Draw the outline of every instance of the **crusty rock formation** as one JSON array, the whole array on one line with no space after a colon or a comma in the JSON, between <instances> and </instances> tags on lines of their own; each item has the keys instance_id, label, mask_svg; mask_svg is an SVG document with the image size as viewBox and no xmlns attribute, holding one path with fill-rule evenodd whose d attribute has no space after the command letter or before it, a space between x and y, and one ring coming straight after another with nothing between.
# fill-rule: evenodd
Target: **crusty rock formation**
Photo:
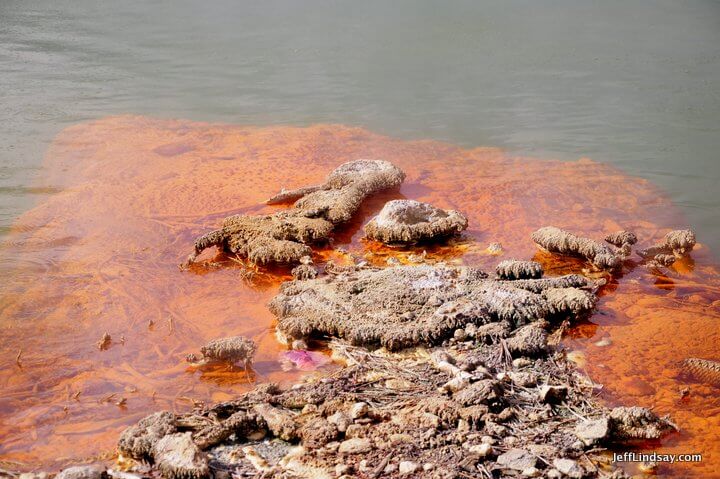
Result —
<instances>
[{"instance_id":1,"label":"crusty rock formation","mask_svg":"<svg viewBox=\"0 0 720 479\"><path fill-rule=\"evenodd\" d=\"M91 464L93 465L74 466L65 469L55 476L55 479L107 479L108 475L104 467L99 464ZM38 479L43 476L40 475L36 476L33 474L28 474L24 477L30 476L30 478L38 477Z\"/></svg>"},{"instance_id":2,"label":"crusty rock formation","mask_svg":"<svg viewBox=\"0 0 720 479\"><path fill-rule=\"evenodd\" d=\"M190 354L186 358L188 362L195 363L226 362L230 364L242 363L245 367L250 364L257 349L257 345L251 340L242 336L214 339L201 348L201 355Z\"/></svg>"},{"instance_id":3,"label":"crusty rock formation","mask_svg":"<svg viewBox=\"0 0 720 479\"><path fill-rule=\"evenodd\" d=\"M542 277L543 273L542 265L533 261L523 261L519 260L509 259L500 262L496 268L496 275L501 279L513 280L520 279L536 279Z\"/></svg>"},{"instance_id":4,"label":"crusty rock formation","mask_svg":"<svg viewBox=\"0 0 720 479\"><path fill-rule=\"evenodd\" d=\"M633 407L617 407L612 410L610 414L610 425L613 437L619 440L644 439L658 439L670 431L677 429L667 418L661 418L648 409L635 406Z\"/></svg>"},{"instance_id":5,"label":"crusty rock formation","mask_svg":"<svg viewBox=\"0 0 720 479\"><path fill-rule=\"evenodd\" d=\"M157 441L166 435L175 433L177 429L175 422L175 415L166 411L162 411L150 415L142 419L136 424L128 428L121 434L118 445L118 448L121 453L133 458L143 460L152 458L152 448Z\"/></svg>"},{"instance_id":6,"label":"crusty rock formation","mask_svg":"<svg viewBox=\"0 0 720 479\"><path fill-rule=\"evenodd\" d=\"M639 250L637 252L639 256L646 260L654 261L664 266L669 266L673 264L675 260L688 255L693 249L696 243L695 233L690 230L673 230L666 234L662 242L645 249Z\"/></svg>"},{"instance_id":7,"label":"crusty rock formation","mask_svg":"<svg viewBox=\"0 0 720 479\"><path fill-rule=\"evenodd\" d=\"M396 243L407 244L428 240L443 238L460 232L466 229L468 225L468 219L459 212L454 210L444 210L429 204L413 200L394 200L386 203L378 215L371 219L364 229L367 238L390 244Z\"/></svg>"},{"instance_id":8,"label":"crusty rock formation","mask_svg":"<svg viewBox=\"0 0 720 479\"><path fill-rule=\"evenodd\" d=\"M156 466L166 479L202 479L208 477L210 472L207 457L192 440L192 436L190 432L165 435L153 445L153 455Z\"/></svg>"},{"instance_id":9,"label":"crusty rock formation","mask_svg":"<svg viewBox=\"0 0 720 479\"><path fill-rule=\"evenodd\" d=\"M580 237L556 227L548 226L539 229L532 234L532 239L539 247L548 252L581 257L587 260L595 267L602 270L615 270L621 268L623 259L629 254L628 248L615 250L609 246L587 238ZM630 233L620 232L617 237L610 235L608 241L631 240Z\"/></svg>"},{"instance_id":10,"label":"crusty rock formation","mask_svg":"<svg viewBox=\"0 0 720 479\"><path fill-rule=\"evenodd\" d=\"M688 358L683 361L682 367L684 372L692 376L693 379L715 385L720 387L720 362L698 358Z\"/></svg>"},{"instance_id":11,"label":"crusty rock formation","mask_svg":"<svg viewBox=\"0 0 720 479\"><path fill-rule=\"evenodd\" d=\"M210 232L196 239L193 253L189 256L187 264L193 263L205 249L215 246L222 250L246 258L255 263L294 263L311 254L310 244L328 239L335 226L348 221L367 197L380 191L399 186L406 176L401 170L388 162L379 160L357 160L343 164L331 172L324 184L291 191L284 191L269 200L269 204L295 201L292 208L274 214L253 216L243 215L230 216L223 221L221 228Z\"/></svg>"},{"instance_id":12,"label":"crusty rock formation","mask_svg":"<svg viewBox=\"0 0 720 479\"><path fill-rule=\"evenodd\" d=\"M596 286L594 282L578 275L534 280L502 281L493 280L477 268L421 265L417 266L403 266L381 269L362 267L346 269L338 274L305 281L295 281L283 284L280 293L270 302L270 309L278 318L278 330L289 343L294 339L308 339L311 335L343 337L353 344L384 346L393 351L420 344L437 344L453 334L454 330L470 324L481 325L496 321L509 320L518 325L545 318L556 313L578 314L586 307L590 310L594 306L593 293L577 292L572 288L582 287L593 290Z\"/></svg>"}]
</instances>

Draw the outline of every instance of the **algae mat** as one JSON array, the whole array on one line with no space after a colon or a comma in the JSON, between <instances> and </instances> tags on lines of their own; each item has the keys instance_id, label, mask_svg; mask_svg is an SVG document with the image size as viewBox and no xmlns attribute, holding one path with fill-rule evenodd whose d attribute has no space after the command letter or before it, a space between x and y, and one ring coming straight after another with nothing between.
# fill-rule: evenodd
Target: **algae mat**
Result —
<instances>
[{"instance_id":1,"label":"algae mat","mask_svg":"<svg viewBox=\"0 0 720 479\"><path fill-rule=\"evenodd\" d=\"M252 380L292 381L304 373L283 371L277 357L281 350L273 336L273 317L265 306L289 272L279 269L251 284L235 262L219 258L227 267L181 271L177 267L192 249L192 241L231 214L276 211L261 202L281 189L319 183L339 163L361 158L385 159L404 169L409 176L399 191L386 192L367 201L355 219L335 233L335 245L375 260L403 254L361 240L361 226L390 199L411 198L464 212L469 218L468 242L429 253L491 270L503 258L537 259L551 272L579 271L580 263L538 254L529 233L549 224L598 239L621 228L637 232L641 247L661 238L669 229L688 226L675 208L649 183L588 159L566 162L513 157L493 148L464 149L434 141L400 141L360 129L334 125L259 128L123 116L73 126L60 133L48 151L40 184L57 187L61 191L20 217L0 253L5 278L0 288L0 461L32 467L55 467L69 460L112 453L119 431L154 409L187 410L194 401L220 401L250 388L245 373L218 368L195 371L188 369L183 357L214 337L246 334L260 343ZM606 386L603 393L609 402L655 406L657 413L671 413L683 432L650 447L665 452L704 453L704 462L693 466L693 474L709 474L720 466L720 423L717 387L692 383L690 396L680 399L679 389L688 385L678 366L687 355L719 360L720 281L708 250L700 244L689 259L676 264L665 277L636 267L605 288L593 321L573 328L568 345L583 350L590 377ZM505 254L493 257L484 251L489 242L502 242ZM661 466L660 475L687 475L688 471L678 466ZM106 331L113 337L109 349L101 350L96 343ZM337 255L325 250L317 259Z\"/></svg>"}]
</instances>

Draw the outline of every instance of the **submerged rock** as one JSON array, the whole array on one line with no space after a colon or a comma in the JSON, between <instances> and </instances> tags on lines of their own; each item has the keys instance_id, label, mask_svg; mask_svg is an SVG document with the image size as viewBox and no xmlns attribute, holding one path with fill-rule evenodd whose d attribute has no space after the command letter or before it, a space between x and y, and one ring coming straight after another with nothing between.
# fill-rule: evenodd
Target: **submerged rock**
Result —
<instances>
[{"instance_id":1,"label":"submerged rock","mask_svg":"<svg viewBox=\"0 0 720 479\"><path fill-rule=\"evenodd\" d=\"M461 232L467 228L468 222L465 216L454 210L443 210L432 205L412 200L395 200L387 202L382 210L364 228L367 238L386 243L413 243L421 241L442 238Z\"/></svg>"},{"instance_id":2,"label":"submerged rock","mask_svg":"<svg viewBox=\"0 0 720 479\"><path fill-rule=\"evenodd\" d=\"M244 366L248 366L252 361L254 355L257 349L257 345L251 340L242 336L214 339L201 348L201 356L197 357L196 355L192 354L187 357L188 362L196 363L225 362L230 364L234 364L242 362Z\"/></svg>"},{"instance_id":3,"label":"submerged rock","mask_svg":"<svg viewBox=\"0 0 720 479\"><path fill-rule=\"evenodd\" d=\"M289 282L282 285L280 293L270 302L270 309L278 318L278 330L289 343L294 339L306 339L313 335L342 337L355 344L384 346L393 351L420 344L436 344L453 335L456 329L504 320L519 324L544 318L560 308L541 296L542 291L567 282L567 277L533 280L513 281L494 281L477 268L421 265L378 269L366 267L348 269L334 275L310 280ZM592 283L583 279L582 284L587 286ZM578 310L581 304L572 303ZM572 284L580 281L570 278Z\"/></svg>"},{"instance_id":4,"label":"submerged rock","mask_svg":"<svg viewBox=\"0 0 720 479\"><path fill-rule=\"evenodd\" d=\"M682 367L684 371L692 376L696 380L716 385L720 385L720 362L697 358L689 358L683 361Z\"/></svg>"},{"instance_id":5,"label":"submerged rock","mask_svg":"<svg viewBox=\"0 0 720 479\"><path fill-rule=\"evenodd\" d=\"M335 226L348 221L367 197L380 191L399 186L406 176L401 170L388 162L379 160L357 160L343 164L331 172L324 184L291 191L285 191L267 201L269 204L296 201L290 209L272 214L255 216L241 215L230 216L224 220L221 227L196 239L193 252L186 263L191 265L206 248L215 246L224 251L244 257L255 263L295 263L312 253L310 244L328 239Z\"/></svg>"}]
</instances>

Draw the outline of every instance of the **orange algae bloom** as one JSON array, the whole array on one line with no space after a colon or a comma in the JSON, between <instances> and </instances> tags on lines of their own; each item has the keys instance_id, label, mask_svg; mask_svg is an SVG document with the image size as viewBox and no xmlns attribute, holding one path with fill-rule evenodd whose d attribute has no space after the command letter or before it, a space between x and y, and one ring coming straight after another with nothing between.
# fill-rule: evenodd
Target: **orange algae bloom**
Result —
<instances>
[{"instance_id":1,"label":"orange algae bloom","mask_svg":"<svg viewBox=\"0 0 720 479\"><path fill-rule=\"evenodd\" d=\"M339 264L343 255L382 263L390 259L412 263L412 254L429 261L443 259L492 271L500 260L512 258L537 261L547 275L578 272L586 266L581 260L538 252L529 235L547 224L593 239L621 230L636 232L641 249L663 242L667 231L687 226L675 208L647 181L627 176L614 168L587 160L564 162L515 157L493 148L464 149L438 142L396 140L360 129L333 125L258 128L123 116L73 126L59 134L47 154L42 182L63 190L23 215L0 251L6 270L0 290L0 438L0 460L55 469L69 459L113 452L120 431L155 410L188 410L194 403L226 400L250 388L244 372L221 367L190 371L183 358L215 338L242 335L259 344L253 367L255 381L293 381L307 372L284 371L278 357L282 349L273 335L274 319L266 305L290 274L285 268L258 269L211 251L198 258L209 262L182 273L178 268L199 235L219 227L223 219L234 214L268 214L288 208L262 204L277 191L322 183L329 172L344 162L365 158L389 161L408 174L399 191L386 191L366 200L351 220L333 230L334 248L314 252L316 264L330 259ZM716 415L717 385L691 382L689 396L681 401L679 389L688 386L681 364L688 356L720 360L720 288L717 269L706 248L697 243L691 257L679 259L662 274L642 268L627 268L602 290L597 315L572 329L566 345L584 352L589 376L605 386L603 395L611 403L653 406L658 414L670 413L683 433L652 447L659 452L704 453L704 463L660 467L660 473L668 476L711 475L720 465L720 416ZM444 246L417 246L401 252L363 239L362 226L392 199L412 199L466 214L469 226L464 239ZM111 348L100 350L95 342L106 332L114 338ZM486 253L487 243L502 242L504 253L498 257Z\"/></svg>"}]
</instances>

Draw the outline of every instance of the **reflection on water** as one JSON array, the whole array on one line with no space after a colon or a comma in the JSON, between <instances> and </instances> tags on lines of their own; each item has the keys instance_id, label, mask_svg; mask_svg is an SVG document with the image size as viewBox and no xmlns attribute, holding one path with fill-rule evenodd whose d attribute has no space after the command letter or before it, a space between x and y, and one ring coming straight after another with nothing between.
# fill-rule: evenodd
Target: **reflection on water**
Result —
<instances>
[{"instance_id":1,"label":"reflection on water","mask_svg":"<svg viewBox=\"0 0 720 479\"><path fill-rule=\"evenodd\" d=\"M439 142L394 140L361 129L333 126L256 128L131 117L113 117L68 128L57 137L47 155L42 182L63 188L20 218L0 253L7 280L0 285L0 437L0 460L50 468L69 458L111 453L119 430L154 409L184 410L197 401L221 401L249 388L245 372L220 368L191 371L182 359L212 338L241 334L254 338L260 346L251 378L257 381L290 381L308 373L282 370L267 303L288 271L261 272L249 278L245 269L226 258L216 258L223 267L182 272L177 266L191 250L192 240L231 213L273 211L280 207L264 207L261 202L282 188L317 183L339 163L360 158L380 158L394 162L409 174L400 192L389 192L369 200L356 218L337 233L335 244L348 252L320 251L317 259L363 256L382 264L391 253L361 240L361 225L390 198L407 197L466 212L471 222L466 241L449 248L428 250L429 255L492 269L499 259L485 251L489 242L502 242L503 257L531 258L538 253L528 237L535 228L551 224L597 238L621 228L636 231L642 246L660 238L670 228L686 226L676 210L648 183L586 159L569 163L512 157L494 148L463 149ZM717 358L720 287L707 249L699 244L692 263L678 264L663 278L641 267L631 268L603 291L598 314L572 331L567 344L585 351L589 375L605 385L604 396L611 402L653 406L661 413L671 413L683 431L663 444L663 451L705 453L706 462L692 466L707 472L720 465L717 389L693 383L689 399L680 400L679 362L687 356ZM551 272L580 269L580 263L538 254ZM100 351L96 343L106 331L113 337L111 347Z\"/></svg>"}]
</instances>

